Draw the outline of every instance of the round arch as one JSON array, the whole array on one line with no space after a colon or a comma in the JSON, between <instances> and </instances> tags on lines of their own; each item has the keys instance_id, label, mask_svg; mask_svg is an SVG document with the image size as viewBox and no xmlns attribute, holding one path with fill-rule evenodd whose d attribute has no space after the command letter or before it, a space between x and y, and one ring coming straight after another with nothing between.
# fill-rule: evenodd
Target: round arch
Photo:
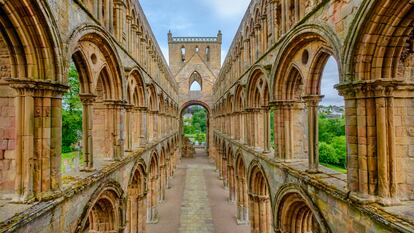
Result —
<instances>
[{"instance_id":1,"label":"round arch","mask_svg":"<svg viewBox=\"0 0 414 233\"><path fill-rule=\"evenodd\" d=\"M10 52L11 76L6 78L21 79L25 79L29 78L37 80L46 80L51 78L58 83L65 83L63 72L62 49L62 43L54 20L51 16L50 8L43 2L28 3L27 1L18 0L13 2L7 1L0 6L0 37L2 37ZM26 12L32 12L29 16ZM17 17L9 17L14 15Z\"/></svg>"},{"instance_id":2,"label":"round arch","mask_svg":"<svg viewBox=\"0 0 414 233\"><path fill-rule=\"evenodd\" d=\"M198 105L203 107L207 112L207 124L206 122L207 128L207 136L206 138L207 152L209 152L210 139L211 135L210 127L211 111L210 107L205 102L196 100L191 100L182 104L179 111L180 115L180 124L179 128L180 130L179 134L181 138L183 135L183 127L184 127L182 118L185 109L191 106ZM182 148L182 141L180 138L180 148Z\"/></svg>"},{"instance_id":3,"label":"round arch","mask_svg":"<svg viewBox=\"0 0 414 233\"><path fill-rule=\"evenodd\" d=\"M118 231L123 228L125 224L124 216L125 205L124 207L125 200L124 193L120 184L113 180L109 180L109 181L102 183L95 191L92 195L90 200L85 206L81 216L78 220L77 225L75 232L83 232L88 229L93 229L98 230L96 222L105 223L105 227L107 231Z\"/></svg>"},{"instance_id":4,"label":"round arch","mask_svg":"<svg viewBox=\"0 0 414 233\"><path fill-rule=\"evenodd\" d=\"M249 211L248 204L248 198L247 173L247 169L245 159L244 159L242 151L240 149L236 151L235 156L235 166L234 164L236 180L235 178L236 186L236 192L237 214L237 219L238 223L243 224L247 224L248 222Z\"/></svg>"},{"instance_id":5,"label":"round arch","mask_svg":"<svg viewBox=\"0 0 414 233\"><path fill-rule=\"evenodd\" d=\"M281 187L276 194L273 208L274 214L274 222L275 230L279 232L288 232L292 233L305 232L315 232L328 233L330 231L323 217L318 208L300 185L291 183L290 184L286 184Z\"/></svg>"},{"instance_id":6,"label":"round arch","mask_svg":"<svg viewBox=\"0 0 414 233\"><path fill-rule=\"evenodd\" d=\"M271 200L271 194L269 182L263 167L257 159L254 159L250 164L248 171L248 183L247 181L249 200L250 222L251 232L257 232L270 233L272 228L272 224L271 223L272 219Z\"/></svg>"},{"instance_id":7,"label":"round arch","mask_svg":"<svg viewBox=\"0 0 414 233\"><path fill-rule=\"evenodd\" d=\"M112 78L111 81L115 86L110 88L113 88L117 99L123 100L126 95L126 80L122 77L125 77L124 70L120 67L124 67L115 46L111 36L102 28L100 26L87 24L83 24L76 28L72 33L67 42L68 46L67 61L66 63L68 64L73 54L82 49L80 46L81 42L89 42L96 45L103 45L98 48L105 58L106 64L108 66L109 72ZM96 62L94 56L89 54L83 57L85 62L90 60L92 63ZM97 83L98 77L88 78L93 83ZM89 67L90 72L92 69ZM90 66L89 62L88 62L88 66Z\"/></svg>"},{"instance_id":8,"label":"round arch","mask_svg":"<svg viewBox=\"0 0 414 233\"><path fill-rule=\"evenodd\" d=\"M338 64L338 65L340 75L342 68L339 64L341 64L341 58L340 54L341 48L341 43L333 30L328 25L322 24L306 24L298 27L290 31L285 37L289 38L285 40L275 58L275 62L270 73L270 81L269 85L270 91L270 100L274 101L278 99L275 93L279 91L280 84L284 79L284 75L286 75L286 70L290 61L289 55L295 54L297 52L302 48L302 45L308 44L314 41L320 41L330 50L330 54L335 58ZM340 81L342 81L341 75L340 76Z\"/></svg>"},{"instance_id":9,"label":"round arch","mask_svg":"<svg viewBox=\"0 0 414 233\"><path fill-rule=\"evenodd\" d=\"M135 164L132 170L131 175L129 179L128 186L127 205L127 209L126 222L127 220L126 228L126 232L141 232L145 230L145 226L146 204L147 186L146 171L146 167L145 162L141 157Z\"/></svg>"},{"instance_id":10,"label":"round arch","mask_svg":"<svg viewBox=\"0 0 414 233\"><path fill-rule=\"evenodd\" d=\"M154 223L158 221L158 209L157 211L158 200L160 189L160 171L159 154L156 150L152 150L150 158L149 165L147 168L147 180L148 178L147 187L148 192L147 197L147 223Z\"/></svg>"}]
</instances>

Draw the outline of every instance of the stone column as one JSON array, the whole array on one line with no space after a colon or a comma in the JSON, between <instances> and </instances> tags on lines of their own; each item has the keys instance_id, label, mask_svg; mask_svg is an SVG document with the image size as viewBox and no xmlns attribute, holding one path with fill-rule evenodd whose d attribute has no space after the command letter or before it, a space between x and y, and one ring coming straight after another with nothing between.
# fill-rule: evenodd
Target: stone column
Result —
<instances>
[{"instance_id":1,"label":"stone column","mask_svg":"<svg viewBox=\"0 0 414 233\"><path fill-rule=\"evenodd\" d=\"M152 224L158 223L157 199L158 195L157 196L158 177L157 175L152 175L149 179L150 184L149 187L150 190L149 191L151 194L148 201L150 203L148 207L147 208L147 223Z\"/></svg>"},{"instance_id":2,"label":"stone column","mask_svg":"<svg viewBox=\"0 0 414 233\"><path fill-rule=\"evenodd\" d=\"M319 164L319 156L318 133L318 109L319 103L323 97L319 95L311 95L303 97L306 104L307 109L308 127L308 132L309 160L309 164L308 173L317 173Z\"/></svg>"},{"instance_id":3,"label":"stone column","mask_svg":"<svg viewBox=\"0 0 414 233\"><path fill-rule=\"evenodd\" d=\"M139 215L138 210L139 212L138 199L138 192L139 192L137 188L130 188L128 191L128 207L127 205L128 211L128 217L127 221L130 223L127 226L127 232L136 233L138 233L138 227Z\"/></svg>"},{"instance_id":4,"label":"stone column","mask_svg":"<svg viewBox=\"0 0 414 233\"><path fill-rule=\"evenodd\" d=\"M247 142L247 137L246 130L247 132L246 119L247 113L246 111L242 111L240 114L240 141L242 144L246 144Z\"/></svg>"},{"instance_id":5,"label":"stone column","mask_svg":"<svg viewBox=\"0 0 414 233\"><path fill-rule=\"evenodd\" d=\"M270 218L269 213L270 215L269 208L269 204L270 200L268 196L258 196L258 204L260 216L260 232L269 233L270 233L270 221L269 223Z\"/></svg>"},{"instance_id":6,"label":"stone column","mask_svg":"<svg viewBox=\"0 0 414 233\"><path fill-rule=\"evenodd\" d=\"M262 107L260 114L262 115L263 125L263 138L264 142L263 147L264 145L263 152L265 153L269 153L270 151L270 129L271 131L270 124L270 120L269 107L265 106L267 107Z\"/></svg>"},{"instance_id":7,"label":"stone column","mask_svg":"<svg viewBox=\"0 0 414 233\"><path fill-rule=\"evenodd\" d=\"M147 193L145 190L145 192L139 195L138 198L138 232L146 232L146 218L145 220L146 214L146 207Z\"/></svg>"},{"instance_id":8,"label":"stone column","mask_svg":"<svg viewBox=\"0 0 414 233\"><path fill-rule=\"evenodd\" d=\"M245 46L244 44L244 51L245 53L244 58L245 58L244 65L244 69L242 70L246 70L250 65L250 46L249 44L250 40L249 38L245 38L244 42Z\"/></svg>"},{"instance_id":9,"label":"stone column","mask_svg":"<svg viewBox=\"0 0 414 233\"><path fill-rule=\"evenodd\" d=\"M139 113L140 135L140 139L139 146L142 147L149 141L148 128L148 113L147 108L143 107L140 107L139 109Z\"/></svg>"},{"instance_id":10,"label":"stone column","mask_svg":"<svg viewBox=\"0 0 414 233\"><path fill-rule=\"evenodd\" d=\"M238 182L237 191L238 189L237 202L237 224L241 225L248 224L248 211L247 200L245 196L246 192L246 179L243 177L237 176L236 178Z\"/></svg>"},{"instance_id":11,"label":"stone column","mask_svg":"<svg viewBox=\"0 0 414 233\"><path fill-rule=\"evenodd\" d=\"M112 160L117 161L124 157L124 140L123 136L124 132L124 105L125 105L123 101L113 100L108 100L104 102L107 107L109 111L107 112L113 116L111 116L112 120L111 124L112 126L111 133L113 145L112 152Z\"/></svg>"},{"instance_id":12,"label":"stone column","mask_svg":"<svg viewBox=\"0 0 414 233\"><path fill-rule=\"evenodd\" d=\"M32 81L16 79L9 79L10 87L14 88L17 92L16 101L16 148L15 152L16 172L15 178L16 202L30 202L50 198L54 192L59 190L61 186L61 174L60 170L61 160L61 145L62 135L61 131L62 123L62 96L68 87L63 85L39 81Z\"/></svg>"},{"instance_id":13,"label":"stone column","mask_svg":"<svg viewBox=\"0 0 414 233\"><path fill-rule=\"evenodd\" d=\"M151 142L153 141L154 137L154 131L153 127L154 129L153 115L153 111L148 111L146 115L147 115L147 125L148 137L148 141Z\"/></svg>"},{"instance_id":14,"label":"stone column","mask_svg":"<svg viewBox=\"0 0 414 233\"><path fill-rule=\"evenodd\" d=\"M282 160L287 161L293 158L293 146L294 148L293 142L294 138L293 134L294 134L292 112L295 102L288 100L278 101L273 103L274 109L273 107L274 112L275 142L276 147L275 154L275 158Z\"/></svg>"},{"instance_id":15,"label":"stone column","mask_svg":"<svg viewBox=\"0 0 414 233\"><path fill-rule=\"evenodd\" d=\"M121 20L122 14L121 9L122 5L122 1L118 0L114 0L113 12L116 17L115 22L114 21L115 26L113 30L114 35L117 40L120 41L121 41L121 32L122 24L121 26L122 18Z\"/></svg>"},{"instance_id":16,"label":"stone column","mask_svg":"<svg viewBox=\"0 0 414 233\"><path fill-rule=\"evenodd\" d=\"M130 152L132 151L133 143L133 131L132 116L133 112L132 105L125 105L126 114L125 116L125 120L126 144L127 144L125 150L125 151Z\"/></svg>"},{"instance_id":17,"label":"stone column","mask_svg":"<svg viewBox=\"0 0 414 233\"><path fill-rule=\"evenodd\" d=\"M153 136L155 140L159 139L160 138L159 125L158 111L154 111L152 115L153 119L153 130L154 130L153 134L154 134Z\"/></svg>"},{"instance_id":18,"label":"stone column","mask_svg":"<svg viewBox=\"0 0 414 233\"><path fill-rule=\"evenodd\" d=\"M82 148L83 146L83 153L85 162L84 167L80 170L85 171L94 171L93 162L93 103L95 102L96 96L92 94L80 94L80 99L83 105L82 120L83 125L82 128L83 138L82 136L83 143Z\"/></svg>"}]
</instances>

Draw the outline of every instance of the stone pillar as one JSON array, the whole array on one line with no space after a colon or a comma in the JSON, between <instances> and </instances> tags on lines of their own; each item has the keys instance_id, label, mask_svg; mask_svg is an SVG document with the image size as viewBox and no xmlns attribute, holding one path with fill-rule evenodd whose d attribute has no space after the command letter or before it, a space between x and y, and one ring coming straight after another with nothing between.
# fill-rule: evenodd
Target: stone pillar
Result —
<instances>
[{"instance_id":1,"label":"stone pillar","mask_svg":"<svg viewBox=\"0 0 414 233\"><path fill-rule=\"evenodd\" d=\"M113 144L112 153L112 160L117 161L124 157L124 137L123 139L124 131L124 103L121 101L115 101L111 100L109 101L105 101L105 104L109 110L108 113L112 115L112 120L111 124L112 126L111 133L113 140L112 139Z\"/></svg>"},{"instance_id":2,"label":"stone pillar","mask_svg":"<svg viewBox=\"0 0 414 233\"><path fill-rule=\"evenodd\" d=\"M249 44L250 40L249 38L245 38L244 42L245 46L244 44L244 50L245 54L244 56L245 60L243 64L244 64L244 70L246 70L250 65L250 46Z\"/></svg>"},{"instance_id":3,"label":"stone pillar","mask_svg":"<svg viewBox=\"0 0 414 233\"><path fill-rule=\"evenodd\" d=\"M323 96L317 95L311 95L303 97L306 104L307 109L308 127L308 135L309 157L309 164L308 173L317 173L319 164L319 156L318 133L318 109L319 103Z\"/></svg>"},{"instance_id":4,"label":"stone pillar","mask_svg":"<svg viewBox=\"0 0 414 233\"><path fill-rule=\"evenodd\" d=\"M138 232L142 232L145 233L146 231L146 223L145 219L146 215L146 209L147 192L144 192L144 193L138 196Z\"/></svg>"},{"instance_id":5,"label":"stone pillar","mask_svg":"<svg viewBox=\"0 0 414 233\"><path fill-rule=\"evenodd\" d=\"M128 232L134 233L138 233L138 221L139 217L138 212L138 190L136 189L129 189L128 192L128 197L129 221L129 225L126 227L128 228Z\"/></svg>"},{"instance_id":6,"label":"stone pillar","mask_svg":"<svg viewBox=\"0 0 414 233\"><path fill-rule=\"evenodd\" d=\"M83 143L83 152L85 163L83 169L82 167L82 171L93 171L95 170L93 166L93 104L95 100L96 96L92 94L80 94L80 98L82 102L83 106L83 115L82 122L83 124L82 129L83 137L82 135Z\"/></svg>"},{"instance_id":7,"label":"stone pillar","mask_svg":"<svg viewBox=\"0 0 414 233\"><path fill-rule=\"evenodd\" d=\"M237 188L237 224L241 225L248 224L248 206L247 204L248 202L246 198L247 191L247 187L246 180L244 177L236 176L237 182L238 183Z\"/></svg>"},{"instance_id":8,"label":"stone pillar","mask_svg":"<svg viewBox=\"0 0 414 233\"><path fill-rule=\"evenodd\" d=\"M122 19L121 20L122 14L122 10L121 12L122 5L122 1L118 0L114 0L114 3L113 12L116 18L115 19L113 32L115 37L118 41L121 41Z\"/></svg>"},{"instance_id":9,"label":"stone pillar","mask_svg":"<svg viewBox=\"0 0 414 233\"><path fill-rule=\"evenodd\" d=\"M166 165L165 163L160 165L160 190L159 201L161 202L165 201L166 183L167 176L166 175Z\"/></svg>"},{"instance_id":10,"label":"stone pillar","mask_svg":"<svg viewBox=\"0 0 414 233\"><path fill-rule=\"evenodd\" d=\"M132 107L134 106L130 105L125 105L126 114L125 115L125 122L126 142L126 146L125 151L130 152L132 151L133 147L133 126L132 122L133 120L132 113L133 115Z\"/></svg>"},{"instance_id":11,"label":"stone pillar","mask_svg":"<svg viewBox=\"0 0 414 233\"><path fill-rule=\"evenodd\" d=\"M275 142L276 147L275 152L275 158L286 161L293 159L293 150L294 146L293 144L294 136L293 121L298 120L292 118L292 110L294 106L295 102L293 101L279 101L273 103L274 109L273 107L274 112Z\"/></svg>"},{"instance_id":12,"label":"stone pillar","mask_svg":"<svg viewBox=\"0 0 414 233\"><path fill-rule=\"evenodd\" d=\"M159 139L160 135L159 130L158 111L154 111L156 112L153 112L152 117L153 119L152 123L153 121L153 137L155 140Z\"/></svg>"},{"instance_id":13,"label":"stone pillar","mask_svg":"<svg viewBox=\"0 0 414 233\"><path fill-rule=\"evenodd\" d=\"M157 207L157 199L158 195L157 194L158 180L158 176L156 175L152 175L149 179L150 184L149 185L149 191L151 195L149 195L149 201L148 199L149 204L147 208L147 223L152 224L153 224L157 223L159 219Z\"/></svg>"},{"instance_id":14,"label":"stone pillar","mask_svg":"<svg viewBox=\"0 0 414 233\"><path fill-rule=\"evenodd\" d=\"M9 79L10 87L14 88L17 92L16 101L16 148L15 152L16 164L15 186L16 194L15 202L31 202L35 200L43 200L51 198L54 192L59 190L61 186L61 174L60 170L61 160L61 145L62 135L61 131L62 123L62 95L67 90L67 86L42 82L13 79Z\"/></svg>"},{"instance_id":15,"label":"stone pillar","mask_svg":"<svg viewBox=\"0 0 414 233\"><path fill-rule=\"evenodd\" d=\"M154 140L154 131L153 127L154 129L153 115L153 111L148 111L146 115L147 115L147 125L148 137L148 141L151 142Z\"/></svg>"},{"instance_id":16,"label":"stone pillar","mask_svg":"<svg viewBox=\"0 0 414 233\"><path fill-rule=\"evenodd\" d=\"M240 115L240 142L244 144L248 143L247 142L247 125L246 121L247 117L247 113L246 111L242 111Z\"/></svg>"},{"instance_id":17,"label":"stone pillar","mask_svg":"<svg viewBox=\"0 0 414 233\"><path fill-rule=\"evenodd\" d=\"M260 114L262 115L263 125L263 146L264 146L263 151L265 153L269 153L270 151L270 131L271 129L270 124L270 120L269 107L265 106L267 107L262 107Z\"/></svg>"},{"instance_id":18,"label":"stone pillar","mask_svg":"<svg viewBox=\"0 0 414 233\"><path fill-rule=\"evenodd\" d=\"M139 124L141 124L140 127L140 142L139 146L141 147L145 145L149 140L148 127L148 113L147 108L143 107L142 107L140 108L139 109L140 120Z\"/></svg>"}]
</instances>

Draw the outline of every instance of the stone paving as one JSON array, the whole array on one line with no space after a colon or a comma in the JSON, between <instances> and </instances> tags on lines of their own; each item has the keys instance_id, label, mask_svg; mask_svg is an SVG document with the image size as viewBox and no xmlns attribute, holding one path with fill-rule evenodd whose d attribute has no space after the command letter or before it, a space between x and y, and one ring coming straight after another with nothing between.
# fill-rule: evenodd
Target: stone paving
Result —
<instances>
[{"instance_id":1,"label":"stone paving","mask_svg":"<svg viewBox=\"0 0 414 233\"><path fill-rule=\"evenodd\" d=\"M206 183L203 172L203 165L195 164L191 165L188 165L186 178L185 185L183 201L181 205L181 213L179 233L203 233L214 232L213 219L211 209L209 205L209 200L207 194Z\"/></svg>"},{"instance_id":2,"label":"stone paving","mask_svg":"<svg viewBox=\"0 0 414 233\"><path fill-rule=\"evenodd\" d=\"M151 224L147 225L147 233L205 233L209 232L222 233L245 233L249 232L249 225L237 225L235 217L236 209L234 203L227 202L228 191L223 188L223 182L219 180L213 164L208 158L205 152L198 150L194 158L182 159L181 164L178 165L174 176L171 180L171 189L168 189L166 193L167 201L160 204L159 209L160 221L156 224Z\"/></svg>"}]
</instances>

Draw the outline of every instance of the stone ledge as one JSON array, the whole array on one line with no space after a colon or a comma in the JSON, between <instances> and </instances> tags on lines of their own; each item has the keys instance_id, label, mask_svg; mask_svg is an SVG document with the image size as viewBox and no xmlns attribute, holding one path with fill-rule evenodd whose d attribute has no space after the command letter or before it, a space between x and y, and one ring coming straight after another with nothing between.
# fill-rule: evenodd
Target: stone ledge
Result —
<instances>
[{"instance_id":1,"label":"stone ledge","mask_svg":"<svg viewBox=\"0 0 414 233\"><path fill-rule=\"evenodd\" d=\"M103 179L109 176L114 172L119 170L130 162L139 158L144 153L152 150L158 145L168 139L175 136L177 133L173 133L162 138L155 142L148 143L142 148L140 148L130 154L119 161L114 161L101 169L94 172L82 179L78 180L71 184L69 184L59 192L54 193L49 196L45 197L42 201L31 204L25 204L28 206L24 211L18 212L11 217L0 222L0 232L13 232L30 222L56 208L60 204L73 197L93 184L97 183ZM0 206L0 210L8 208L6 203L4 206Z\"/></svg>"}]
</instances>

